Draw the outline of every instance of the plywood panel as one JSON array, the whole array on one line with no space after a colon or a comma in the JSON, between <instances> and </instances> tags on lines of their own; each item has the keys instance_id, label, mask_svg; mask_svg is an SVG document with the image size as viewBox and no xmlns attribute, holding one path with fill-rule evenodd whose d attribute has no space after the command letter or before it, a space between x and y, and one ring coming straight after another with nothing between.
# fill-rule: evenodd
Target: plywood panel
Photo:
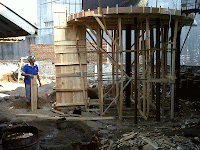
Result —
<instances>
[{"instance_id":1,"label":"plywood panel","mask_svg":"<svg viewBox=\"0 0 200 150\"><path fill-rule=\"evenodd\" d=\"M57 104L64 103L73 103L73 93L71 92L56 92L56 100Z\"/></svg>"},{"instance_id":2,"label":"plywood panel","mask_svg":"<svg viewBox=\"0 0 200 150\"><path fill-rule=\"evenodd\" d=\"M56 74L61 73L72 73L81 72L80 67L76 65L77 66L73 65L75 66L56 66L55 70L56 68ZM82 66L82 71L85 72L87 72L87 66L85 65Z\"/></svg>"},{"instance_id":3,"label":"plywood panel","mask_svg":"<svg viewBox=\"0 0 200 150\"><path fill-rule=\"evenodd\" d=\"M74 92L73 95L73 103L84 103L83 97L84 99L83 92Z\"/></svg>"},{"instance_id":4,"label":"plywood panel","mask_svg":"<svg viewBox=\"0 0 200 150\"><path fill-rule=\"evenodd\" d=\"M57 41L62 41L66 40L66 34L65 29L54 29L54 35L55 33L54 40Z\"/></svg>"},{"instance_id":5,"label":"plywood panel","mask_svg":"<svg viewBox=\"0 0 200 150\"><path fill-rule=\"evenodd\" d=\"M79 64L78 54L55 54L55 63L59 63L70 64ZM81 63L86 64L86 60L87 56L86 54L80 54L81 59Z\"/></svg>"}]
</instances>

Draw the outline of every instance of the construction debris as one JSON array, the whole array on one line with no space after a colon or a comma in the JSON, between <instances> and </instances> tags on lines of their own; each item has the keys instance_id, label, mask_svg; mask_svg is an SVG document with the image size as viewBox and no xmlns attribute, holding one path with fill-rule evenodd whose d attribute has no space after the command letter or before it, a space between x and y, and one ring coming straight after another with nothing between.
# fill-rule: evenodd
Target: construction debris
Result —
<instances>
[{"instance_id":1,"label":"construction debris","mask_svg":"<svg viewBox=\"0 0 200 150\"><path fill-rule=\"evenodd\" d=\"M177 135L169 137L164 135L165 134L161 135L157 132L149 132L145 134L139 133L133 131L127 134L123 134L122 137L115 142L112 141L114 140L102 138L101 141L102 146L99 148L102 150L115 150L122 149L125 147L132 150L132 149L136 149L141 150L139 149L146 150L175 150L194 149L199 149L200 147L200 142L198 138L199 143L196 145L186 138L182 136L177 136Z\"/></svg>"}]
</instances>

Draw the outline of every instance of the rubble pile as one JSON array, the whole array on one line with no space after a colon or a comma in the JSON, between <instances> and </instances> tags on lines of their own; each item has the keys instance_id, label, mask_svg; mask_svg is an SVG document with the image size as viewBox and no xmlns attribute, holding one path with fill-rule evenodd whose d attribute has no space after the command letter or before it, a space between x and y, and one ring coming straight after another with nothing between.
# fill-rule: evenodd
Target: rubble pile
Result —
<instances>
[{"instance_id":1,"label":"rubble pile","mask_svg":"<svg viewBox=\"0 0 200 150\"><path fill-rule=\"evenodd\" d=\"M121 139L119 139L115 142L110 139L101 139L101 144L103 145L99 148L102 150L120 150L124 149L131 150L156 150L160 149L167 150L179 150L192 149L197 150L195 149L200 149L200 142L198 137L193 138L197 141L198 141L198 144L195 144L192 140L185 137L179 136L178 135L167 137L169 136L161 135L158 129L157 132L153 131L154 132L140 133L134 132L134 131L127 134L123 134Z\"/></svg>"}]
</instances>

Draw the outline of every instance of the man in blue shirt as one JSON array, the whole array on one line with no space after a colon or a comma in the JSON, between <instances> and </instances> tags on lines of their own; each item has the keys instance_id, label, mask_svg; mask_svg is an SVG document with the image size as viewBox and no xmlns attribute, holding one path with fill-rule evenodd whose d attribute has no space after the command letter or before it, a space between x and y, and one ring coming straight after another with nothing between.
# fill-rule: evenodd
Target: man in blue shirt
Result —
<instances>
[{"instance_id":1,"label":"man in blue shirt","mask_svg":"<svg viewBox=\"0 0 200 150\"><path fill-rule=\"evenodd\" d=\"M23 67L22 74L24 77L25 75L24 83L25 83L26 99L27 106L30 106L31 102L31 78L33 78L36 74L37 76L37 78L39 82L39 86L41 86L40 77L39 79L38 70L39 72L38 67L35 63L35 56L28 56L27 59L29 62L29 64L27 64ZM39 110L39 107L38 108Z\"/></svg>"}]
</instances>

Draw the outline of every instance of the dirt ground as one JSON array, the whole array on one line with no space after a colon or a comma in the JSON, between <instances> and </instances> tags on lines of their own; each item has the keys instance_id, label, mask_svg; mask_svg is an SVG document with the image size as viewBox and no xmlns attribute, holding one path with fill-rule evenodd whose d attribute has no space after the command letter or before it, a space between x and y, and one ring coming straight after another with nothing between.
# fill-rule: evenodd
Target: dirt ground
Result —
<instances>
[{"instance_id":1,"label":"dirt ground","mask_svg":"<svg viewBox=\"0 0 200 150\"><path fill-rule=\"evenodd\" d=\"M53 120L39 119L28 117L16 117L16 114L40 114L52 116L59 116L59 115L50 111L52 105L56 100L55 93L53 89L55 82L47 84L43 84L39 91L39 105L43 108L32 112L27 107L25 103L24 87L20 87L13 91L3 92L12 96L6 97L0 99L0 124L12 124L15 122L26 122L28 125L37 127L39 131L39 140L41 150L68 150L73 149L73 143L90 143L93 141L93 137L97 137L98 139L100 149L107 149L109 150L114 149L125 150L138 149L142 145L144 149L153 149L149 141L150 139L154 143L160 144L161 149L173 149L182 150L192 149L196 150L200 149L200 104L198 100L194 102L187 99L181 99L180 104L181 108L180 112L176 114L175 118L171 119L166 111L166 117L162 118L160 122L155 121L154 117L150 118L147 122L141 117L138 118L138 124L134 124L134 118L125 118L121 123L118 118L116 106L113 106L106 114L106 116L114 116L115 120L87 121L66 121L67 124L65 129L58 129L57 121ZM120 139L124 138L124 134L134 133L138 135L137 136L120 143ZM81 116L99 116L99 114L94 112L87 112L83 111ZM133 110L128 108L123 111L130 116L134 114ZM141 145L141 140L143 140Z\"/></svg>"}]
</instances>

